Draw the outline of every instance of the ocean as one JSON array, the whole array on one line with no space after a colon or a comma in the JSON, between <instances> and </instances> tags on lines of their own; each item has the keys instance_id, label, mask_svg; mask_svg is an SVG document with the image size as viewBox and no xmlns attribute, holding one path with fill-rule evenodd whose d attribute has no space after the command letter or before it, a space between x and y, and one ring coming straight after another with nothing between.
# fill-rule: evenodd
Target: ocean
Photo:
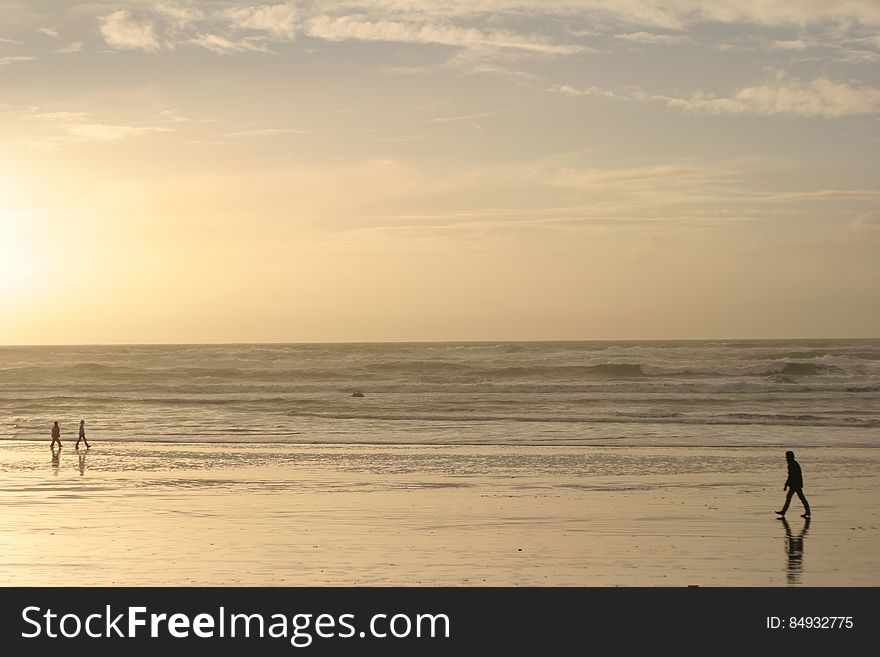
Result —
<instances>
[{"instance_id":1,"label":"ocean","mask_svg":"<svg viewBox=\"0 0 880 657\"><path fill-rule=\"evenodd\" d=\"M75 441L79 420L84 418L90 442L148 441L188 443L561 445L868 447L880 445L880 339L856 340L290 344L79 346L0 347L0 439L49 441L52 421L60 421L62 440Z\"/></svg>"}]
</instances>

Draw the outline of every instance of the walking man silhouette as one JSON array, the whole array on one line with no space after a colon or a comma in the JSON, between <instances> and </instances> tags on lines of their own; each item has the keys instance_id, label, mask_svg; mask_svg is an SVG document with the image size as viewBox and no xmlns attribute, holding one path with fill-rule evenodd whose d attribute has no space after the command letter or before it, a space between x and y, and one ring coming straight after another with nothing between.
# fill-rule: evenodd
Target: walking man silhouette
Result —
<instances>
[{"instance_id":1,"label":"walking man silhouette","mask_svg":"<svg viewBox=\"0 0 880 657\"><path fill-rule=\"evenodd\" d=\"M87 449L91 447L86 439L85 428L85 421L81 419L79 427L79 435L75 447L76 450L79 450L79 445L80 441L84 442Z\"/></svg>"},{"instance_id":2,"label":"walking man silhouette","mask_svg":"<svg viewBox=\"0 0 880 657\"><path fill-rule=\"evenodd\" d=\"M789 490L783 508L779 511L775 511L779 516L784 517L789 507L793 496L797 494L804 507L804 511L803 518L810 518L811 515L809 503L803 493L803 477L801 467L795 459L793 450L785 452L788 466L788 477L785 483L783 490Z\"/></svg>"},{"instance_id":3,"label":"walking man silhouette","mask_svg":"<svg viewBox=\"0 0 880 657\"><path fill-rule=\"evenodd\" d=\"M62 444L60 440L60 429L58 421L54 421L51 433L52 437L52 441L49 448L54 448L55 443L57 442L59 447L62 447Z\"/></svg>"}]
</instances>

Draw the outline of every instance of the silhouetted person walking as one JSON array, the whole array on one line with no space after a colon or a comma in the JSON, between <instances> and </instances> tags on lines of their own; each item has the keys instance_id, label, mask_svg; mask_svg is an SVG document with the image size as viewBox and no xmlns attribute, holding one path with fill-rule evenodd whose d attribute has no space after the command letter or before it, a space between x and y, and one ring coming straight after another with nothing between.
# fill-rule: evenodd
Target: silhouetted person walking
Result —
<instances>
[{"instance_id":1,"label":"silhouetted person walking","mask_svg":"<svg viewBox=\"0 0 880 657\"><path fill-rule=\"evenodd\" d=\"M84 442L87 449L91 447L86 439L84 420L80 420L79 433L78 439L75 446L75 449L78 450L80 441Z\"/></svg>"},{"instance_id":2,"label":"silhouetted person walking","mask_svg":"<svg viewBox=\"0 0 880 657\"><path fill-rule=\"evenodd\" d=\"M60 429L59 425L57 421L55 421L51 431L52 441L50 445L51 448L54 448L56 441L59 447L59 448L63 446L60 440Z\"/></svg>"},{"instance_id":3,"label":"silhouetted person walking","mask_svg":"<svg viewBox=\"0 0 880 657\"><path fill-rule=\"evenodd\" d=\"M785 483L783 490L789 490L782 510L776 512L779 516L784 516L788 509L793 497L796 493L803 505L805 513L801 517L809 519L811 515L809 503L803 493L803 478L800 466L794 457L794 451L787 451L785 455L788 463L788 477Z\"/></svg>"}]
</instances>

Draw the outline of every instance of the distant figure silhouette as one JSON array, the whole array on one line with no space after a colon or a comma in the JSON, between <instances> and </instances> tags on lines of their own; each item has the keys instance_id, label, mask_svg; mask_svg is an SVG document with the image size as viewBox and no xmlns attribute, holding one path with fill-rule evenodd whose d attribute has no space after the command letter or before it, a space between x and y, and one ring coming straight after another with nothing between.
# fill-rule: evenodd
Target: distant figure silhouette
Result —
<instances>
[{"instance_id":1,"label":"distant figure silhouette","mask_svg":"<svg viewBox=\"0 0 880 657\"><path fill-rule=\"evenodd\" d=\"M87 449L89 449L90 445L86 439L85 428L85 421L81 419L79 427L79 434L78 439L76 443L75 449L78 450L80 441L84 442Z\"/></svg>"},{"instance_id":2,"label":"distant figure silhouette","mask_svg":"<svg viewBox=\"0 0 880 657\"><path fill-rule=\"evenodd\" d=\"M810 526L810 517L805 518L803 527L797 537L792 533L790 525L784 517L781 517L786 533L786 552L788 556L787 573L787 579L789 584L799 584L803 568L804 541Z\"/></svg>"},{"instance_id":3,"label":"distant figure silhouette","mask_svg":"<svg viewBox=\"0 0 880 657\"><path fill-rule=\"evenodd\" d=\"M794 451L788 451L785 453L788 465L788 477L785 483L783 490L789 490L782 510L776 512L779 516L783 517L787 511L791 502L793 496L797 494L804 507L804 511L803 518L810 518L811 515L809 503L803 493L803 478L800 466L794 457Z\"/></svg>"},{"instance_id":4,"label":"distant figure silhouette","mask_svg":"<svg viewBox=\"0 0 880 657\"><path fill-rule=\"evenodd\" d=\"M58 446L62 448L62 444L60 440L60 429L58 421L54 421L51 432L52 440L50 447L54 447L54 446L57 441Z\"/></svg>"}]
</instances>

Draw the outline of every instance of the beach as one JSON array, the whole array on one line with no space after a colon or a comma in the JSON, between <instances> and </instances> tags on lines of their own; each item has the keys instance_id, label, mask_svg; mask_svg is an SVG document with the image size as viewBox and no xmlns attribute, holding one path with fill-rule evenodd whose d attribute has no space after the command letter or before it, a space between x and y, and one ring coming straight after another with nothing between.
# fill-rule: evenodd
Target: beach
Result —
<instances>
[{"instance_id":1,"label":"beach","mask_svg":"<svg viewBox=\"0 0 880 657\"><path fill-rule=\"evenodd\" d=\"M69 437L55 460L47 441L7 440L0 455L0 584L7 586L207 586L399 586L877 586L880 582L880 518L877 510L880 454L875 448L810 448L798 452L814 517L806 524L796 497L784 523L774 516L784 499L785 464L782 447L706 447L433 445L113 442L91 437L93 449L76 451Z\"/></svg>"},{"instance_id":2,"label":"beach","mask_svg":"<svg viewBox=\"0 0 880 657\"><path fill-rule=\"evenodd\" d=\"M0 348L0 585L535 586L875 586L880 585L880 449L880 340L808 340L804 341L159 345ZM783 523L774 514L783 504L788 449L800 461L813 516L808 526L796 498ZM52 423L58 420L63 446L56 460L49 447ZM92 449L74 450L80 419Z\"/></svg>"}]
</instances>

